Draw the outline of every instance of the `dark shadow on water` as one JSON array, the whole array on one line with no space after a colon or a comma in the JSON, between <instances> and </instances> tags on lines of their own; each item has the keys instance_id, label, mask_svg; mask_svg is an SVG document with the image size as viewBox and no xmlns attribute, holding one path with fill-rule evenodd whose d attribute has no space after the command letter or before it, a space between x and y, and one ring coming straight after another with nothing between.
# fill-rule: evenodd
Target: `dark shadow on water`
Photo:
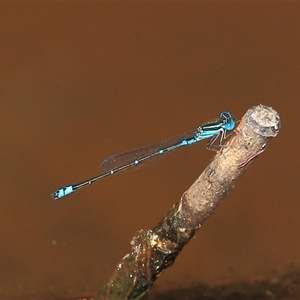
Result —
<instances>
[{"instance_id":1,"label":"dark shadow on water","mask_svg":"<svg viewBox=\"0 0 300 300\"><path fill-rule=\"evenodd\" d=\"M229 282L217 283L213 285L195 284L191 287L179 288L171 290L159 291L154 288L150 294L142 299L149 300L208 300L217 299L224 300L259 299L300 299L300 269L298 268L291 267L290 270L280 273L274 274L270 276L264 276L239 280ZM77 295L62 295L57 298L57 291L51 295L31 295L21 296L17 298L2 298L0 299L15 300L90 300L97 292L83 292Z\"/></svg>"}]
</instances>

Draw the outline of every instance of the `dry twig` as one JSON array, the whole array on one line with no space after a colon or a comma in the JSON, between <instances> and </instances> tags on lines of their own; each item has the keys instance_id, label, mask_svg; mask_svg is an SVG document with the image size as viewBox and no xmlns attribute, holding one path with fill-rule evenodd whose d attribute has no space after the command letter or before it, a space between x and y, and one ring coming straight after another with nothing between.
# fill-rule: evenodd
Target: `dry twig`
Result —
<instances>
[{"instance_id":1,"label":"dry twig","mask_svg":"<svg viewBox=\"0 0 300 300\"><path fill-rule=\"evenodd\" d=\"M281 125L278 113L269 107L259 105L248 110L228 143L222 147L213 160L196 181L183 195L181 199L153 229L138 231L131 242L132 247L131 252L121 260L109 281L93 300L107 300L140 299L150 290L154 282L163 271L174 263L175 259L184 247L200 228L207 218L235 184L254 159L265 150L270 139L278 134Z\"/></svg>"}]
</instances>

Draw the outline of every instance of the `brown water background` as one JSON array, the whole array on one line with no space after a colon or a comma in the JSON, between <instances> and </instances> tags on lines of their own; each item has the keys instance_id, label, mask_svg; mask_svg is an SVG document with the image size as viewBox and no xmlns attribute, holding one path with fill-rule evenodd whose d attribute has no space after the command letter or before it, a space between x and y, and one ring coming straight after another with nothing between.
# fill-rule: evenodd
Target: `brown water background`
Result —
<instances>
[{"instance_id":1,"label":"brown water background","mask_svg":"<svg viewBox=\"0 0 300 300\"><path fill-rule=\"evenodd\" d=\"M26 3L0 3L0 113L1 121L0 176L0 293L3 299L30 294L75 294L84 291L95 291L104 285L121 258L130 251L130 240L136 231L153 227L194 181L215 154L205 149L205 143L179 150L153 165L125 174L107 178L60 201L52 200L50 194L58 187L71 183L76 183L98 174L100 162L109 155L159 141L194 128L218 116L221 111L230 110L239 120L248 108L261 103L272 107L281 114L282 130L266 150L254 163L178 258L175 264L155 283L159 287L169 287L196 282L211 282L230 277L255 276L300 261L299 149L300 105L300 3L223 3L219 2L187 3L120 2L60 3Z\"/></svg>"}]
</instances>

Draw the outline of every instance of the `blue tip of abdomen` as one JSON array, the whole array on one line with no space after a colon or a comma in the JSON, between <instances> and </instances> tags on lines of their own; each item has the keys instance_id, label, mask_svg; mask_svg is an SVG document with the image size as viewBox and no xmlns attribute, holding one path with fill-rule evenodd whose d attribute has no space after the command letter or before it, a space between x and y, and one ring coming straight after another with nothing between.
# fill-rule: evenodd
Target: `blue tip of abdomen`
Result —
<instances>
[{"instance_id":1,"label":"blue tip of abdomen","mask_svg":"<svg viewBox=\"0 0 300 300\"><path fill-rule=\"evenodd\" d=\"M58 199L60 199L72 193L74 190L72 185L68 186L67 186L59 189L55 191L52 195L53 198L57 200Z\"/></svg>"}]
</instances>

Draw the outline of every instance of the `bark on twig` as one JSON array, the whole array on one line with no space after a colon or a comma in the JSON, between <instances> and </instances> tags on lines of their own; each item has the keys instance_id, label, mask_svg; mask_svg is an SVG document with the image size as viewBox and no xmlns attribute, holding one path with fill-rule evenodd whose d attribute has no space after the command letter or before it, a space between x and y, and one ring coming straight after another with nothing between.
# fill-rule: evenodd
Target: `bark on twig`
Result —
<instances>
[{"instance_id":1,"label":"bark on twig","mask_svg":"<svg viewBox=\"0 0 300 300\"><path fill-rule=\"evenodd\" d=\"M235 184L254 159L265 150L270 139L278 134L281 125L278 113L269 107L259 105L248 110L230 139L221 149L193 185L183 195L181 199L153 229L138 231L131 242L132 247L131 252L122 259L109 281L93 300L109 300L140 299L150 290L154 282L163 271L174 263L175 259L184 247L200 228L207 218Z\"/></svg>"}]
</instances>

